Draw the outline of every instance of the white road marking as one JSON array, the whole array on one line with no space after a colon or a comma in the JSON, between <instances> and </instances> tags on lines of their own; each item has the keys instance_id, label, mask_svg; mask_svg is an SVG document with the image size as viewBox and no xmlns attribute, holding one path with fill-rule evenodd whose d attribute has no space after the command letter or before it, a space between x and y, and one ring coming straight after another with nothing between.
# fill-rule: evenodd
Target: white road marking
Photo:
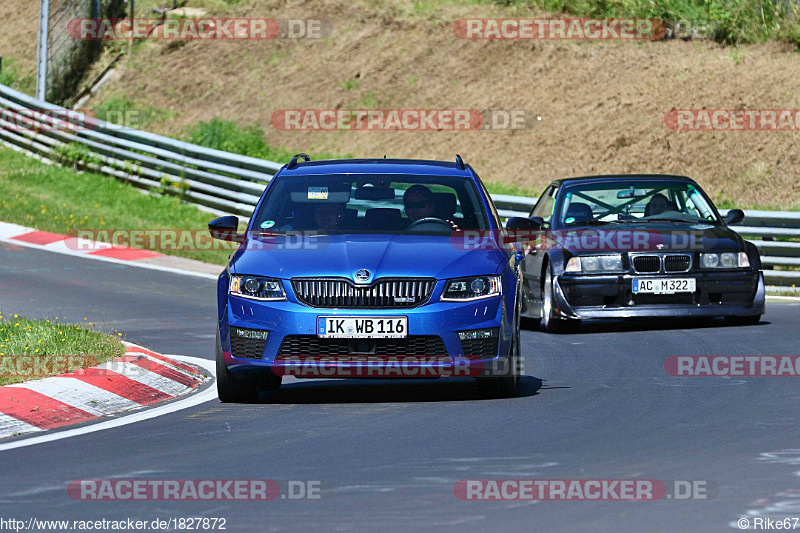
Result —
<instances>
[{"instance_id":1,"label":"white road marking","mask_svg":"<svg viewBox=\"0 0 800 533\"><path fill-rule=\"evenodd\" d=\"M162 406L149 409L111 420L104 421L73 429L54 432L6 443L0 443L0 451L14 449L54 441L122 426L158 417L192 407L218 398L216 388L212 385L202 391L191 396ZM210 376L215 376L215 365L214 361L193 357L174 355L167 356L187 363L199 366L207 371Z\"/></svg>"}]
</instances>

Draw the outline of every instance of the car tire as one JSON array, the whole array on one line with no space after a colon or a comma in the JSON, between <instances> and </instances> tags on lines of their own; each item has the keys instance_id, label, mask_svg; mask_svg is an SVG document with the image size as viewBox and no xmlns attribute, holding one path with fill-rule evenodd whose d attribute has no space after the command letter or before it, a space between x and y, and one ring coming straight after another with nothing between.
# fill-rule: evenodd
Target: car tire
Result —
<instances>
[{"instance_id":1,"label":"car tire","mask_svg":"<svg viewBox=\"0 0 800 533\"><path fill-rule=\"evenodd\" d=\"M251 378L233 375L227 368L224 361L219 334L217 331L216 366L216 380L219 399L223 403L253 403L257 402L260 390L258 382Z\"/></svg>"},{"instance_id":2,"label":"car tire","mask_svg":"<svg viewBox=\"0 0 800 533\"><path fill-rule=\"evenodd\" d=\"M542 292L540 329L548 333L562 333L575 331L579 328L580 320L566 320L561 318L556 315L553 293L553 287L552 270L549 262L545 270Z\"/></svg>"},{"instance_id":3,"label":"car tire","mask_svg":"<svg viewBox=\"0 0 800 533\"><path fill-rule=\"evenodd\" d=\"M758 315L740 316L730 317L726 318L728 323L734 325L755 325L759 324L762 318L760 314Z\"/></svg>"},{"instance_id":4,"label":"car tire","mask_svg":"<svg viewBox=\"0 0 800 533\"><path fill-rule=\"evenodd\" d=\"M541 320L540 318L522 317L521 320L521 329L528 330L538 330L540 326Z\"/></svg>"},{"instance_id":5,"label":"car tire","mask_svg":"<svg viewBox=\"0 0 800 533\"><path fill-rule=\"evenodd\" d=\"M478 379L480 385L487 396L497 398L511 398L516 396L519 382L521 378L521 345L520 341L521 321L521 294L517 298L515 323L512 341L509 354L508 362L505 366L500 376L488 378Z\"/></svg>"}]
</instances>

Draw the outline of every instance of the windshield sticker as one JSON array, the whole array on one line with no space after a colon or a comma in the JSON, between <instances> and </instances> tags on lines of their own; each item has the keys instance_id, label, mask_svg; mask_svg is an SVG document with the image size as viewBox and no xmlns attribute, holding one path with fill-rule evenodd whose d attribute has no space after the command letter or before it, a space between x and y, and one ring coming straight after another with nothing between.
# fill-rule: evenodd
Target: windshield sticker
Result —
<instances>
[{"instance_id":1,"label":"windshield sticker","mask_svg":"<svg viewBox=\"0 0 800 533\"><path fill-rule=\"evenodd\" d=\"M307 198L310 200L328 200L328 187L308 187L308 191Z\"/></svg>"},{"instance_id":2,"label":"windshield sticker","mask_svg":"<svg viewBox=\"0 0 800 533\"><path fill-rule=\"evenodd\" d=\"M260 226L264 229L267 229L275 225L275 221L269 220L262 222Z\"/></svg>"},{"instance_id":3,"label":"windshield sticker","mask_svg":"<svg viewBox=\"0 0 800 533\"><path fill-rule=\"evenodd\" d=\"M571 223L575 222L575 218L573 217L569 217L565 219L565 223L567 224L571 224Z\"/></svg>"}]
</instances>

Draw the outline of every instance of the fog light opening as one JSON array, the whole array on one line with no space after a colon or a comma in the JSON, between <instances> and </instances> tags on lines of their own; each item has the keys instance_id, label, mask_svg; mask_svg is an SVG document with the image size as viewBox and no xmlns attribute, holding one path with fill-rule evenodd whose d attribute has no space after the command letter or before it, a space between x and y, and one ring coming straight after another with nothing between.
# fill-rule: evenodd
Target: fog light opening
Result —
<instances>
[{"instance_id":1,"label":"fog light opening","mask_svg":"<svg viewBox=\"0 0 800 533\"><path fill-rule=\"evenodd\" d=\"M237 337L250 339L263 340L267 340L269 332L268 330L260 330L248 329L233 327L231 330L231 334Z\"/></svg>"},{"instance_id":2,"label":"fog light opening","mask_svg":"<svg viewBox=\"0 0 800 533\"><path fill-rule=\"evenodd\" d=\"M461 341L468 340L487 339L495 336L497 332L495 329L480 329L478 330L474 330L462 331L458 332L458 336Z\"/></svg>"}]
</instances>

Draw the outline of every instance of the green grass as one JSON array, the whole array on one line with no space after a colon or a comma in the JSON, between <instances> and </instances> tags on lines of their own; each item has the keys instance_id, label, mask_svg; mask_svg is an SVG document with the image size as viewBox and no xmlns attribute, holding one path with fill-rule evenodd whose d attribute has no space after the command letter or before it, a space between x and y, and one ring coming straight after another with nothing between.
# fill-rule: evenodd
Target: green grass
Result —
<instances>
[{"instance_id":1,"label":"green grass","mask_svg":"<svg viewBox=\"0 0 800 533\"><path fill-rule=\"evenodd\" d=\"M483 180L486 189L492 194L498 194L538 198L541 191L526 187L521 187L516 185L492 182Z\"/></svg>"},{"instance_id":2,"label":"green grass","mask_svg":"<svg viewBox=\"0 0 800 533\"><path fill-rule=\"evenodd\" d=\"M176 112L170 110L158 109L148 105L141 105L126 97L122 96L110 98L92 109L96 114L98 119L121 125L127 127L138 129L147 129L154 121L164 122L173 118L176 116Z\"/></svg>"},{"instance_id":3,"label":"green grass","mask_svg":"<svg viewBox=\"0 0 800 533\"><path fill-rule=\"evenodd\" d=\"M343 89L347 91L357 88L358 88L359 84L359 81L355 79L351 78L340 82L339 86Z\"/></svg>"},{"instance_id":4,"label":"green grass","mask_svg":"<svg viewBox=\"0 0 800 533\"><path fill-rule=\"evenodd\" d=\"M35 77L31 74L20 78L14 59L10 57L3 57L2 66L2 72L0 72L0 84L8 86L27 94L32 94L35 90Z\"/></svg>"},{"instance_id":5,"label":"green grass","mask_svg":"<svg viewBox=\"0 0 800 533\"><path fill-rule=\"evenodd\" d=\"M3 192L0 202L0 220L61 234L87 229L102 230L139 230L186 229L204 232L213 215L201 211L193 205L184 203L174 196L147 195L130 185L111 177L55 166L48 166L7 148L0 148L0 188ZM225 264L230 251L226 249L206 250L159 250L163 253L176 255L216 264ZM222 241L213 241L223 247L230 245Z\"/></svg>"},{"instance_id":6,"label":"green grass","mask_svg":"<svg viewBox=\"0 0 800 533\"><path fill-rule=\"evenodd\" d=\"M71 371L77 369L102 363L122 355L125 350L118 334L113 335L93 330L94 324L87 322L85 327L59 322L57 318L40 320L27 319L16 314L6 315L0 311L0 385L16 383Z\"/></svg>"},{"instance_id":7,"label":"green grass","mask_svg":"<svg viewBox=\"0 0 800 533\"><path fill-rule=\"evenodd\" d=\"M234 122L215 118L209 121L200 123L187 129L183 136L183 140L206 147L281 163L288 163L294 154L309 151L309 148L298 148L292 151L282 148L271 147L266 141L263 130L257 125L241 126ZM348 157L353 157L348 155L343 156L326 153L311 153L313 159L326 159Z\"/></svg>"},{"instance_id":8,"label":"green grass","mask_svg":"<svg viewBox=\"0 0 800 533\"><path fill-rule=\"evenodd\" d=\"M486 0L492 3L507 6L538 8L553 13L564 13L581 17L614 18L661 18L669 28L679 23L686 27L698 29L699 33L722 43L730 44L762 42L773 40L791 42L800 48L800 7L795 0Z\"/></svg>"}]
</instances>

